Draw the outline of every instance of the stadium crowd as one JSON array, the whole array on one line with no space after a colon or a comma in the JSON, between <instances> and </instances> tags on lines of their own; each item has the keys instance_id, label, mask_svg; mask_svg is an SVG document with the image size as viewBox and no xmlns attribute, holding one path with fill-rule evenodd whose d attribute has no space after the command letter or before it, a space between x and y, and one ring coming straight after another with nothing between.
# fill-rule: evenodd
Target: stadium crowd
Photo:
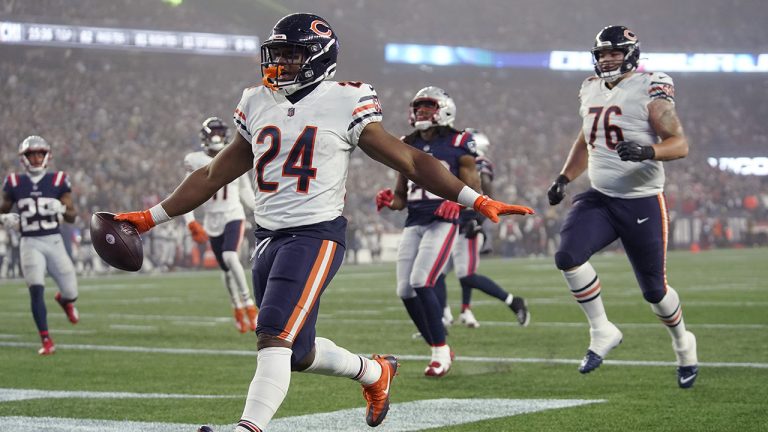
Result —
<instances>
[{"instance_id":1,"label":"stadium crowd","mask_svg":"<svg viewBox=\"0 0 768 432\"><path fill-rule=\"evenodd\" d=\"M81 239L93 211L148 208L170 192L183 176L182 157L200 146L197 134L201 120L213 114L228 120L244 88L259 82L258 59L49 48L0 47L0 88L3 148L13 150L26 135L39 134L53 144L53 167L69 172L77 207L82 212L71 238ZM342 49L355 51L368 44L376 47L377 64L341 63L337 79L365 80L375 85L383 105L387 129L407 134L408 103L415 92L425 85L440 85L452 95L458 107L456 127L477 127L492 139L490 156L496 167L496 195L502 199L532 206L539 212L536 217L511 219L494 228L495 252L510 256L551 254L566 206L551 209L546 200L546 190L557 174L580 125L576 92L586 73L465 68L440 69L382 64L383 43L405 33L412 42L469 45L492 49L532 50L558 46L568 49L584 49L590 38L577 38L549 24L544 46L537 46L537 28L545 23L505 22L468 22L470 29L481 25L498 33L495 37L469 39L414 24L424 5L409 3L411 12L402 21L374 21L371 30L349 24L388 5L360 0L335 9L335 21L349 34L337 29L342 38ZM768 176L742 176L710 167L705 160L711 156L763 156L768 144L768 132L763 119L768 118L768 103L763 96L766 77L741 75L674 74L678 93L678 110L692 144L690 157L667 164L667 196L674 221L687 220L675 237L672 247L768 243ZM373 198L378 189L394 186L395 174L355 151L349 175L346 214L351 221L352 249L380 250L380 234L399 232L404 215L392 212L377 214ZM179 22L201 22L198 31L224 31L205 19L211 11L206 7L188 8L152 7L163 13L126 13L147 6L148 0L132 0L118 12L114 3L90 0L91 6L57 18L61 23L186 30ZM691 33L669 38L682 46L690 40L692 49L717 47L728 49L759 45L760 34L734 31L732 40L720 35L702 43ZM20 20L46 17L46 5L55 1L28 2L4 0L0 9ZM4 174L21 169L14 151L4 151L0 166ZM0 235L0 256L12 256L13 235ZM225 31L250 34L247 22L236 22ZM703 26L719 12L696 8ZM584 177L568 187L570 194L588 187ZM193 250L188 238L176 243L179 250ZM764 25L738 24L765 33ZM529 35L530 39L502 37L511 33ZM275 19L268 15L259 37ZM726 18L729 1L717 8Z\"/></svg>"}]
</instances>

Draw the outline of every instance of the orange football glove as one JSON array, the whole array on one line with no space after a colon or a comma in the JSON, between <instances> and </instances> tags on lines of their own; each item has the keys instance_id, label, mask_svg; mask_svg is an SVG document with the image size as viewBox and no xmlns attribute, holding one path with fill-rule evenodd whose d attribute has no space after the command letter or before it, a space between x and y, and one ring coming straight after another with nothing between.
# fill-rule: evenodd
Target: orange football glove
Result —
<instances>
[{"instance_id":1,"label":"orange football glove","mask_svg":"<svg viewBox=\"0 0 768 432\"><path fill-rule=\"evenodd\" d=\"M156 225L149 210L144 210L144 211L121 213L115 215L114 220L120 220L129 222L134 225L139 233L143 233L148 231Z\"/></svg>"},{"instance_id":2,"label":"orange football glove","mask_svg":"<svg viewBox=\"0 0 768 432\"><path fill-rule=\"evenodd\" d=\"M379 191L376 195L375 201L377 207L377 211L381 211L382 208L386 207L390 207L393 202L394 198L394 193L391 189L387 188Z\"/></svg>"},{"instance_id":3,"label":"orange football glove","mask_svg":"<svg viewBox=\"0 0 768 432\"><path fill-rule=\"evenodd\" d=\"M188 227L193 239L197 243L202 244L208 242L208 236L201 224L198 221L194 220L188 223Z\"/></svg>"},{"instance_id":4,"label":"orange football glove","mask_svg":"<svg viewBox=\"0 0 768 432\"><path fill-rule=\"evenodd\" d=\"M461 208L459 204L449 200L444 200L440 205L434 212L435 215L449 221L454 221L458 218Z\"/></svg>"},{"instance_id":5,"label":"orange football glove","mask_svg":"<svg viewBox=\"0 0 768 432\"><path fill-rule=\"evenodd\" d=\"M524 206L512 205L497 201L492 199L486 195L482 195L475 200L473 207L474 209L488 218L495 223L499 223L499 215L517 214L524 215L531 214L535 214L534 209Z\"/></svg>"}]
</instances>

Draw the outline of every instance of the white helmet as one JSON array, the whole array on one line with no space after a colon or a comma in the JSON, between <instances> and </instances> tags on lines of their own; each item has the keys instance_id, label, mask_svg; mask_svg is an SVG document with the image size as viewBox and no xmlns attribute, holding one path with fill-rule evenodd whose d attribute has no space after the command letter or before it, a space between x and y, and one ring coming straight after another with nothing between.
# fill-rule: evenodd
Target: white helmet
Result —
<instances>
[{"instance_id":1,"label":"white helmet","mask_svg":"<svg viewBox=\"0 0 768 432\"><path fill-rule=\"evenodd\" d=\"M476 129L468 128L464 131L471 133L474 140L476 146L475 151L478 156L484 156L488 153L490 146L490 142L488 138L485 134L481 132Z\"/></svg>"},{"instance_id":2,"label":"white helmet","mask_svg":"<svg viewBox=\"0 0 768 432\"><path fill-rule=\"evenodd\" d=\"M18 152L21 162L30 174L38 174L42 172L46 169L51 153L51 146L40 136L33 135L26 138L20 143ZM28 153L35 152L39 152L37 151L46 152L41 164L37 165L33 165L28 158Z\"/></svg>"},{"instance_id":3,"label":"white helmet","mask_svg":"<svg viewBox=\"0 0 768 432\"><path fill-rule=\"evenodd\" d=\"M428 86L418 91L410 103L409 121L411 126L422 131L434 126L452 126L455 120L456 108L454 101L443 89L433 86ZM427 119L417 119L417 107L426 103L434 105L434 113Z\"/></svg>"}]
</instances>

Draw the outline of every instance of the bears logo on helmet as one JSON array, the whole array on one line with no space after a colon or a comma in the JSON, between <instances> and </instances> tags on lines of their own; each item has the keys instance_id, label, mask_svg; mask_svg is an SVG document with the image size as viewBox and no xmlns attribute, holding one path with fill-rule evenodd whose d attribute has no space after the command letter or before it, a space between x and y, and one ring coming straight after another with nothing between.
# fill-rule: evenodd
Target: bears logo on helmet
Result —
<instances>
[{"instance_id":1,"label":"bears logo on helmet","mask_svg":"<svg viewBox=\"0 0 768 432\"><path fill-rule=\"evenodd\" d=\"M222 120L217 117L210 117L203 122L200 131L201 146L210 156L214 156L218 152L223 149L230 139L228 126Z\"/></svg>"},{"instance_id":2,"label":"bears logo on helmet","mask_svg":"<svg viewBox=\"0 0 768 432\"><path fill-rule=\"evenodd\" d=\"M640 43L636 34L624 26L609 26L602 29L596 36L594 44L591 51L595 62L595 71L598 76L609 82L615 81L624 74L637 69L640 55ZM602 50L618 50L624 52L624 57L622 62L617 69L603 70L599 63L599 55Z\"/></svg>"},{"instance_id":3,"label":"bears logo on helmet","mask_svg":"<svg viewBox=\"0 0 768 432\"><path fill-rule=\"evenodd\" d=\"M304 13L296 13L284 17L276 23L270 35L261 46L261 67L264 86L285 95L290 95L298 90L335 76L338 48L338 38L326 20L316 15Z\"/></svg>"}]
</instances>

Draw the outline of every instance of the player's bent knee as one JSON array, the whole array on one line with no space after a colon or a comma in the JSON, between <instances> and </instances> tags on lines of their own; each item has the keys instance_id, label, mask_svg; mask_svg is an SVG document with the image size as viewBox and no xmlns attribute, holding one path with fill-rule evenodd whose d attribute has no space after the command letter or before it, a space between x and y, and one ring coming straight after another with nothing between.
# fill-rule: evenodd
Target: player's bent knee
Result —
<instances>
[{"instance_id":1,"label":"player's bent knee","mask_svg":"<svg viewBox=\"0 0 768 432\"><path fill-rule=\"evenodd\" d=\"M665 291L662 289L643 289L643 296L646 301L652 304L656 304L662 301L665 295Z\"/></svg>"},{"instance_id":2,"label":"player's bent knee","mask_svg":"<svg viewBox=\"0 0 768 432\"><path fill-rule=\"evenodd\" d=\"M555 263L557 268L562 271L566 271L581 266L584 262L580 262L573 257L570 253L562 251L558 251L555 255Z\"/></svg>"}]
</instances>

